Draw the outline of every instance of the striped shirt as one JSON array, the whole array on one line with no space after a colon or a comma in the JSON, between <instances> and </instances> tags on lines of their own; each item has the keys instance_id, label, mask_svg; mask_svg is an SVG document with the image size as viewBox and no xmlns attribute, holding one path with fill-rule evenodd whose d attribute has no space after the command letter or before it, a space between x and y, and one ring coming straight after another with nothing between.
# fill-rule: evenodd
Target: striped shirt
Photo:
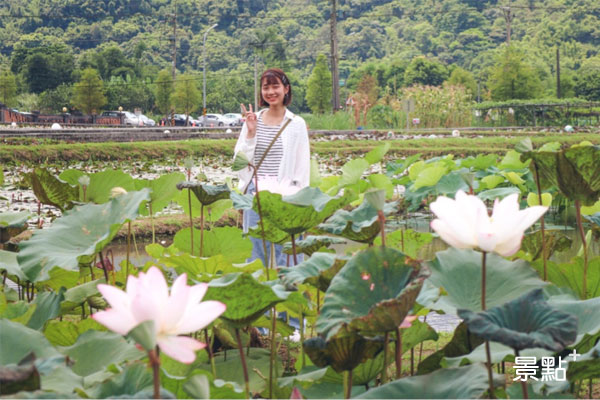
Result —
<instances>
[{"instance_id":1,"label":"striped shirt","mask_svg":"<svg viewBox=\"0 0 600 400\"><path fill-rule=\"evenodd\" d=\"M258 177L278 177L279 169L283 155L283 146L281 134L275 142L267 154L263 162L258 169ZM262 119L262 115L260 115L257 121L256 136L257 140L254 159L258 162L262 157L268 147L281 128L281 124L276 126L265 125Z\"/></svg>"}]
</instances>

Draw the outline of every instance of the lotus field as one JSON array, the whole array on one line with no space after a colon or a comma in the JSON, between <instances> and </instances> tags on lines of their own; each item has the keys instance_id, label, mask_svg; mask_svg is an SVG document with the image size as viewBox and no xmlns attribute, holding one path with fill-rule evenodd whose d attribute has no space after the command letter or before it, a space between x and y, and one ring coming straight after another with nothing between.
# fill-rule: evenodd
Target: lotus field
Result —
<instances>
[{"instance_id":1,"label":"lotus field","mask_svg":"<svg viewBox=\"0 0 600 400\"><path fill-rule=\"evenodd\" d=\"M505 154L460 158L452 157L393 159L386 142L363 156L351 159L332 175L320 176L317 160L312 161L311 186L292 194L282 192L276 183L264 185L256 195L241 194L230 182L212 182L191 174L193 163L188 160L182 172L165 173L153 180L135 179L128 173L112 169L91 173L77 169L58 170L37 166L25 178L40 203L57 208L58 218L0 252L3 289L0 295L0 395L25 398L539 398L600 397L600 257L597 252L600 223L600 148L586 142L566 148L552 142L535 149L527 138ZM137 261L138 244L131 233L132 223L144 219L154 228L156 216L177 202L192 224L177 231L168 247L155 238L144 247L150 261ZM264 265L259 259L248 263L252 246L249 236L266 240L284 245L290 265L274 265L274 251ZM215 226L223 214L253 208L262 218L246 235L237 225ZM26 212L0 212L0 231L4 243L36 216ZM427 323L432 313L458 316L460 323L446 340ZM114 263L109 255L118 231L127 231L124 260ZM229 165L235 171L249 166L242 154ZM426 251L434 240L446 243L440 252ZM408 228L418 220L428 222L419 229Z\"/></svg>"}]
</instances>

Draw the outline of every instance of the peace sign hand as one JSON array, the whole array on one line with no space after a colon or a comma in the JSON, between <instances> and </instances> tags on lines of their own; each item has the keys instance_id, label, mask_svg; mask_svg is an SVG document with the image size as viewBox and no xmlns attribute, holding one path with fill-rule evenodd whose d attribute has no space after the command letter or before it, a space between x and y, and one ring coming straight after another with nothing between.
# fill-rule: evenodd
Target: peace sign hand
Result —
<instances>
[{"instance_id":1,"label":"peace sign hand","mask_svg":"<svg viewBox=\"0 0 600 400\"><path fill-rule=\"evenodd\" d=\"M257 121L257 117L253 110L252 104L249 104L249 112L246 108L242 103L241 106L242 113L246 120L246 124L248 129L247 138L252 140L256 134Z\"/></svg>"}]
</instances>

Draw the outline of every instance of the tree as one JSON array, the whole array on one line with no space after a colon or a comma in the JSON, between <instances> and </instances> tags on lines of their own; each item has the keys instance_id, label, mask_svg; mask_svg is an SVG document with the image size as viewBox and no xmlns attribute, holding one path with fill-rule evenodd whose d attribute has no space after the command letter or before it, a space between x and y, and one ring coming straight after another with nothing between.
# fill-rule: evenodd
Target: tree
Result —
<instances>
[{"instance_id":1,"label":"tree","mask_svg":"<svg viewBox=\"0 0 600 400\"><path fill-rule=\"evenodd\" d=\"M456 67L452 72L447 82L451 85L456 86L462 86L466 89L468 94L473 98L476 96L477 85L474 78L472 73L460 67Z\"/></svg>"},{"instance_id":2,"label":"tree","mask_svg":"<svg viewBox=\"0 0 600 400\"><path fill-rule=\"evenodd\" d=\"M577 72L576 79L575 92L578 97L582 97L594 101L600 100L600 57L596 56L585 61Z\"/></svg>"},{"instance_id":3,"label":"tree","mask_svg":"<svg viewBox=\"0 0 600 400\"><path fill-rule=\"evenodd\" d=\"M40 95L39 104L40 111L51 113L61 113L63 107L67 107L69 110L72 106L73 92L73 85L62 84L54 89L47 90Z\"/></svg>"},{"instance_id":4,"label":"tree","mask_svg":"<svg viewBox=\"0 0 600 400\"><path fill-rule=\"evenodd\" d=\"M9 107L14 106L16 99L16 91L17 89L15 76L8 70L4 70L0 75L0 102Z\"/></svg>"},{"instance_id":5,"label":"tree","mask_svg":"<svg viewBox=\"0 0 600 400\"><path fill-rule=\"evenodd\" d=\"M332 87L332 76L327 65L325 54L319 54L312 72L308 80L308 84L306 94L306 100L313 113L321 114L331 107Z\"/></svg>"},{"instance_id":6,"label":"tree","mask_svg":"<svg viewBox=\"0 0 600 400\"><path fill-rule=\"evenodd\" d=\"M80 109L86 114L97 113L107 102L106 96L104 94L104 86L99 74L95 69L87 68L82 71L81 77L80 81L75 84L74 91L74 97L73 102L74 106Z\"/></svg>"},{"instance_id":7,"label":"tree","mask_svg":"<svg viewBox=\"0 0 600 400\"><path fill-rule=\"evenodd\" d=\"M507 46L497 57L495 65L492 66L488 82L488 87L491 92L491 99L500 101L514 99L528 99L538 97L542 89L539 77L533 68L525 62L523 54L515 48L511 46Z\"/></svg>"},{"instance_id":8,"label":"tree","mask_svg":"<svg viewBox=\"0 0 600 400\"><path fill-rule=\"evenodd\" d=\"M171 101L170 99L173 92L173 84L171 74L169 70L165 69L159 72L155 80L155 104L158 110L162 113L166 115L170 112L171 105Z\"/></svg>"},{"instance_id":9,"label":"tree","mask_svg":"<svg viewBox=\"0 0 600 400\"><path fill-rule=\"evenodd\" d=\"M368 102L372 107L377 101L379 93L379 88L378 88L376 79L372 76L366 73L361 79L357 87L357 92L364 97L365 97Z\"/></svg>"},{"instance_id":10,"label":"tree","mask_svg":"<svg viewBox=\"0 0 600 400\"><path fill-rule=\"evenodd\" d=\"M448 71L445 65L433 60L428 59L424 57L414 57L404 73L404 82L406 86L419 85L440 86L448 77Z\"/></svg>"},{"instance_id":11,"label":"tree","mask_svg":"<svg viewBox=\"0 0 600 400\"><path fill-rule=\"evenodd\" d=\"M196 78L191 75L192 74L180 74L175 83L174 91L171 96L171 101L174 105L176 109L186 115L186 125L187 125L190 113L198 108L201 96L200 91L198 90Z\"/></svg>"}]
</instances>

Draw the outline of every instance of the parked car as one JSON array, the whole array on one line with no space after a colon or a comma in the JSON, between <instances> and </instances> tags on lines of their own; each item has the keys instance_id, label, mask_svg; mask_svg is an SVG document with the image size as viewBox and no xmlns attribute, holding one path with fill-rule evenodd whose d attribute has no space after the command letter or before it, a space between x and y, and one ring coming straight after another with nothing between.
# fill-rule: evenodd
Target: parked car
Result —
<instances>
[{"instance_id":1,"label":"parked car","mask_svg":"<svg viewBox=\"0 0 600 400\"><path fill-rule=\"evenodd\" d=\"M141 120L144 126L155 126L156 124L156 122L152 119L151 119L146 116L142 114L141 114L137 117L139 117L139 120Z\"/></svg>"},{"instance_id":2,"label":"parked car","mask_svg":"<svg viewBox=\"0 0 600 400\"><path fill-rule=\"evenodd\" d=\"M237 113L227 113L229 114L224 114L223 117L226 120L225 125L230 126L239 126L243 125L244 119L241 114Z\"/></svg>"},{"instance_id":3,"label":"parked car","mask_svg":"<svg viewBox=\"0 0 600 400\"><path fill-rule=\"evenodd\" d=\"M194 117L190 114L187 118L185 114L175 114L174 117L175 126L186 126L186 118L188 122L187 126L199 126L200 122L198 119L192 118Z\"/></svg>"},{"instance_id":4,"label":"parked car","mask_svg":"<svg viewBox=\"0 0 600 400\"><path fill-rule=\"evenodd\" d=\"M123 122L125 125L138 126L139 126L140 121L138 117L134 114L130 112L126 111L121 112L117 111L104 111L101 115L103 116L120 117L121 114L123 114Z\"/></svg>"},{"instance_id":5,"label":"parked car","mask_svg":"<svg viewBox=\"0 0 600 400\"><path fill-rule=\"evenodd\" d=\"M206 127L219 127L227 125L227 120L220 114L206 114L206 120L203 115L198 118L199 124L200 125Z\"/></svg>"}]
</instances>

